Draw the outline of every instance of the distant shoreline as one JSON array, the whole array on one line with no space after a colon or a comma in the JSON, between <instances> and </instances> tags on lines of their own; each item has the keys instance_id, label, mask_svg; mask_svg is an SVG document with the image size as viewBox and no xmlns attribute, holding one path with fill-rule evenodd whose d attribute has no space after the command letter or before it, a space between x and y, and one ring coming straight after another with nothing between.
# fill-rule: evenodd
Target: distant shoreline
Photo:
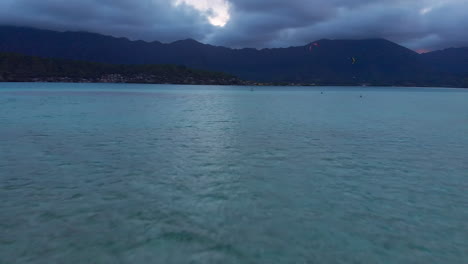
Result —
<instances>
[{"instance_id":1,"label":"distant shoreline","mask_svg":"<svg viewBox=\"0 0 468 264\"><path fill-rule=\"evenodd\" d=\"M0 79L0 84L9 83L41 83L48 84L46 83L67 84L131 84L154 85L174 85L197 86L232 86L247 87L251 86L256 87L318 87L357 87L368 88L379 87L392 88L390 87L399 88L429 88L452 89L468 89L468 87L448 86L438 86L430 85L426 86L416 85L356 85L334 84L317 85L313 84L285 84L263 83L259 83L246 81L241 84L231 84L209 83L162 83L140 82L107 82L85 81L65 81L61 80L53 81L27 81L29 80L21 81L1 81Z\"/></svg>"},{"instance_id":2,"label":"distant shoreline","mask_svg":"<svg viewBox=\"0 0 468 264\"><path fill-rule=\"evenodd\" d=\"M226 85L249 86L348 86L354 87L358 86L409 87L437 87L468 88L468 79L464 79L462 75L449 78L437 78L433 81L428 74L426 77L416 76L412 81L412 78L402 78L391 80L385 76L379 79L365 78L358 78L350 80L337 78L310 78L310 80L281 80L281 76L267 75L253 81L254 78L241 78L227 73L195 69L180 65L163 64L137 65L109 64L65 59L45 58L14 53L0 53L0 82L44 82L55 83L59 82L66 83L123 83L201 85Z\"/></svg>"}]
</instances>

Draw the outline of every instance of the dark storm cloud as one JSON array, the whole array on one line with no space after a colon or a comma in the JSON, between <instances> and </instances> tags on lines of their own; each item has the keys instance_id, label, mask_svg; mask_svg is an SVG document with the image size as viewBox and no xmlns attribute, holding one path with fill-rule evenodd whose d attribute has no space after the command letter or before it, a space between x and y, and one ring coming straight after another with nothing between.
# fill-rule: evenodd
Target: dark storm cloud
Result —
<instances>
[{"instance_id":1,"label":"dark storm cloud","mask_svg":"<svg viewBox=\"0 0 468 264\"><path fill-rule=\"evenodd\" d=\"M83 30L138 39L168 41L187 38L192 38L213 44L235 47L271 47L301 45L323 38L337 39L342 38L386 38L414 49L434 49L455 46L468 46L468 37L464 26L468 24L468 0L228 0L230 7L230 21L223 27L216 27L208 23L206 16L189 5L177 5L171 0L0 0L0 23L41 27L60 30ZM220 0L185 0L189 2L207 2Z\"/></svg>"},{"instance_id":2,"label":"dark storm cloud","mask_svg":"<svg viewBox=\"0 0 468 264\"><path fill-rule=\"evenodd\" d=\"M468 46L468 35L463 28L468 24L468 17L466 13L468 9L468 0L333 0L291 0L287 1L275 0L232 0L232 20L223 31L214 35L210 41L240 47L246 46L267 47L300 45L323 38L339 39L383 38L389 39L414 49L434 49L455 46Z\"/></svg>"},{"instance_id":3,"label":"dark storm cloud","mask_svg":"<svg viewBox=\"0 0 468 264\"><path fill-rule=\"evenodd\" d=\"M171 1L163 0L82 0L78 1L72 0L0 0L0 23L24 26L32 26L56 30L80 30L128 37L132 39L171 41L183 38L189 38L202 39L214 29L201 14L191 8L181 6L176 9Z\"/></svg>"}]
</instances>

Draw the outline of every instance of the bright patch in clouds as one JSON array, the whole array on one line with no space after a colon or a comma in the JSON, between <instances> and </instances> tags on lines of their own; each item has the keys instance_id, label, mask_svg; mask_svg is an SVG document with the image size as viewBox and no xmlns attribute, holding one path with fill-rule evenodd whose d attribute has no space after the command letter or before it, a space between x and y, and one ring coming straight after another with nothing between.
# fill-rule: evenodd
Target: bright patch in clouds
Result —
<instances>
[{"instance_id":1,"label":"bright patch in clouds","mask_svg":"<svg viewBox=\"0 0 468 264\"><path fill-rule=\"evenodd\" d=\"M184 4L192 7L204 14L212 25L220 27L224 27L230 19L230 3L226 0L175 0L175 5L178 6Z\"/></svg>"},{"instance_id":2,"label":"bright patch in clouds","mask_svg":"<svg viewBox=\"0 0 468 264\"><path fill-rule=\"evenodd\" d=\"M421 9L420 13L423 15L424 15L432 11L433 9L433 7L428 7Z\"/></svg>"},{"instance_id":3,"label":"bright patch in clouds","mask_svg":"<svg viewBox=\"0 0 468 264\"><path fill-rule=\"evenodd\" d=\"M423 2L426 3L427 6L425 7L420 10L420 14L423 15L427 14L433 11L434 9L443 7L449 5L458 4L468 0L427 0Z\"/></svg>"}]
</instances>

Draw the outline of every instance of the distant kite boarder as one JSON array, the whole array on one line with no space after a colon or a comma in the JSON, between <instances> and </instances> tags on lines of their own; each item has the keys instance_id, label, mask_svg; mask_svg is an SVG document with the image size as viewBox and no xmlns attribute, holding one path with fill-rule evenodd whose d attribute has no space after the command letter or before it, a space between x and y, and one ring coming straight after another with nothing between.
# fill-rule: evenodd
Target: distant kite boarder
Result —
<instances>
[{"instance_id":1,"label":"distant kite boarder","mask_svg":"<svg viewBox=\"0 0 468 264\"><path fill-rule=\"evenodd\" d=\"M320 47L320 44L316 42L314 43L312 43L309 48L310 51L312 51L314 47Z\"/></svg>"}]
</instances>

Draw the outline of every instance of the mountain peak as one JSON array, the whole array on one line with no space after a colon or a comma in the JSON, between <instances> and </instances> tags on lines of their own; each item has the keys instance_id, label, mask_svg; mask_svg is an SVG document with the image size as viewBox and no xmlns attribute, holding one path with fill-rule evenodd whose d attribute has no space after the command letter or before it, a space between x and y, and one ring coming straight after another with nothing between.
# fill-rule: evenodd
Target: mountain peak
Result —
<instances>
[{"instance_id":1,"label":"mountain peak","mask_svg":"<svg viewBox=\"0 0 468 264\"><path fill-rule=\"evenodd\" d=\"M197 41L191 38L186 38L188 39L179 40L175 41L169 44L186 44L195 45L193 44L198 45L204 45L204 44Z\"/></svg>"}]
</instances>

